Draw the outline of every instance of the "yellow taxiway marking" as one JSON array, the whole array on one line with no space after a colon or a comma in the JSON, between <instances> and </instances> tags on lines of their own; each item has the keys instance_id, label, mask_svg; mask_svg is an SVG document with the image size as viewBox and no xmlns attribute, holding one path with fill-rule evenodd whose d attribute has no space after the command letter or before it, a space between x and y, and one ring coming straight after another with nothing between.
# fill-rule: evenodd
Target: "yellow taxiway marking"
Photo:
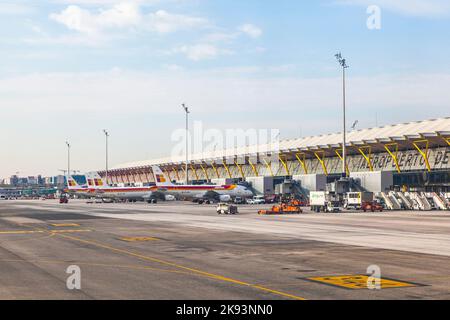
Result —
<instances>
[{"instance_id":1,"label":"yellow taxiway marking","mask_svg":"<svg viewBox=\"0 0 450 320\"><path fill-rule=\"evenodd\" d=\"M56 227L77 227L81 226L79 224L71 223L63 223L59 224L55 223L54 224L50 224L51 226Z\"/></svg>"},{"instance_id":2,"label":"yellow taxiway marking","mask_svg":"<svg viewBox=\"0 0 450 320\"><path fill-rule=\"evenodd\" d=\"M91 230L84 229L80 229L78 230L25 230L18 230L4 231L0 231L0 235L17 234L27 234L46 233L51 233L49 234L56 233L69 233L86 232L90 232Z\"/></svg>"},{"instance_id":3,"label":"yellow taxiway marking","mask_svg":"<svg viewBox=\"0 0 450 320\"><path fill-rule=\"evenodd\" d=\"M110 268L128 269L137 270L146 270L163 272L181 274L190 275L191 273L185 271L177 270L164 269L145 266L129 265L103 264L105 263L78 262L74 263L79 266L105 267ZM65 265L69 263L68 261L60 260L30 260L8 259L0 259L0 263L2 262L15 263L33 263L38 264L36 263L53 264L63 264Z\"/></svg>"},{"instance_id":4,"label":"yellow taxiway marking","mask_svg":"<svg viewBox=\"0 0 450 320\"><path fill-rule=\"evenodd\" d=\"M130 242L140 242L155 241L159 240L159 239L152 237L122 237L118 239L123 241Z\"/></svg>"},{"instance_id":5,"label":"yellow taxiway marking","mask_svg":"<svg viewBox=\"0 0 450 320\"><path fill-rule=\"evenodd\" d=\"M365 275L342 275L338 276L316 277L308 278L309 280L326 284L349 289L368 289L368 284L369 276ZM411 283L390 279L380 278L380 284L382 289L392 288L396 288L413 287L418 286L418 284Z\"/></svg>"},{"instance_id":6,"label":"yellow taxiway marking","mask_svg":"<svg viewBox=\"0 0 450 320\"><path fill-rule=\"evenodd\" d=\"M182 270L189 271L195 274L218 280L248 287L252 288L277 295L287 298L298 300L305 300L305 298L287 293L257 285L211 273L197 269L166 261L126 250L117 248L107 245L103 244L93 241L83 239L63 234L58 234L58 236L75 241L96 246L100 248L107 249L114 252L123 254L131 256L138 258L142 260L149 261L165 265L174 267Z\"/></svg>"},{"instance_id":7,"label":"yellow taxiway marking","mask_svg":"<svg viewBox=\"0 0 450 320\"><path fill-rule=\"evenodd\" d=\"M40 233L44 233L44 231L36 230L20 231L22 230L17 230L13 231L0 231L0 234L31 234Z\"/></svg>"},{"instance_id":8,"label":"yellow taxiway marking","mask_svg":"<svg viewBox=\"0 0 450 320\"><path fill-rule=\"evenodd\" d=\"M65 233L73 233L86 232L90 232L93 230L84 229L80 229L78 230L48 230L49 233L58 233L56 234Z\"/></svg>"}]
</instances>

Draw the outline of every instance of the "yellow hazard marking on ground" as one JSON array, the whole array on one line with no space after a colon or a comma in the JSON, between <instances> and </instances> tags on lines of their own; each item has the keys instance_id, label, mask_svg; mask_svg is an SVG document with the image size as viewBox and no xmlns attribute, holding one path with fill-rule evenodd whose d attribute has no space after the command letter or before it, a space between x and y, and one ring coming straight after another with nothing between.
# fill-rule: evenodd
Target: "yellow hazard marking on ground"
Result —
<instances>
[{"instance_id":1,"label":"yellow hazard marking on ground","mask_svg":"<svg viewBox=\"0 0 450 320\"><path fill-rule=\"evenodd\" d=\"M90 232L93 230L84 229L80 229L78 230L48 230L48 232L53 233L73 233L86 232Z\"/></svg>"},{"instance_id":2,"label":"yellow hazard marking on ground","mask_svg":"<svg viewBox=\"0 0 450 320\"><path fill-rule=\"evenodd\" d=\"M70 230L18 230L4 231L0 231L0 235L4 235L15 234L19 235L22 234L27 234L46 233L51 233L49 234L56 233L68 233L87 232L91 232L91 230L85 229L72 230L68 229Z\"/></svg>"},{"instance_id":3,"label":"yellow hazard marking on ground","mask_svg":"<svg viewBox=\"0 0 450 320\"><path fill-rule=\"evenodd\" d=\"M265 287L258 285L245 282L215 274L167 261L137 253L123 249L117 248L97 242L71 236L63 234L58 234L58 236L75 241L96 246L100 248L107 249L114 252L123 254L135 257L143 260L161 264L174 267L185 271L189 271L194 274L217 280L231 283L251 288L281 296L287 298L298 300L305 300L305 298Z\"/></svg>"},{"instance_id":4,"label":"yellow hazard marking on ground","mask_svg":"<svg viewBox=\"0 0 450 320\"><path fill-rule=\"evenodd\" d=\"M79 224L71 223L63 223L59 224L55 223L54 224L50 224L51 226L56 227L76 227L80 226Z\"/></svg>"},{"instance_id":5,"label":"yellow hazard marking on ground","mask_svg":"<svg viewBox=\"0 0 450 320\"><path fill-rule=\"evenodd\" d=\"M369 288L368 284L369 276L365 275L342 275L338 276L334 276L318 277L306 278L309 280L339 287L350 289L367 289ZM394 288L415 287L419 284L409 283L391 279L381 278L380 281L381 289Z\"/></svg>"},{"instance_id":6,"label":"yellow hazard marking on ground","mask_svg":"<svg viewBox=\"0 0 450 320\"><path fill-rule=\"evenodd\" d=\"M122 237L118 239L123 241L130 242L140 242L155 241L159 240L159 239L152 237Z\"/></svg>"},{"instance_id":7,"label":"yellow hazard marking on ground","mask_svg":"<svg viewBox=\"0 0 450 320\"><path fill-rule=\"evenodd\" d=\"M36 230L29 230L25 231L21 230L13 230L11 231L0 231L0 234L31 234L40 233L44 233L44 231Z\"/></svg>"}]
</instances>

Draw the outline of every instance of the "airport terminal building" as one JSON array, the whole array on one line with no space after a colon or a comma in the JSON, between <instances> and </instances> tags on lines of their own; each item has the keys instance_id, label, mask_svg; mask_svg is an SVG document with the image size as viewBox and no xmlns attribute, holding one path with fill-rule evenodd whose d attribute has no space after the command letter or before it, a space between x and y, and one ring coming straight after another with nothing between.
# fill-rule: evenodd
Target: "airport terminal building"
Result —
<instances>
[{"instance_id":1,"label":"airport terminal building","mask_svg":"<svg viewBox=\"0 0 450 320\"><path fill-rule=\"evenodd\" d=\"M398 189L406 189L414 191L429 191L450 192L450 118L441 118L352 131L348 133L346 146L347 162L347 174L356 180L369 191L375 192ZM300 181L303 187L311 191L324 189L325 184L342 177L342 133L337 133L279 141L276 150L270 145L247 146L231 150L218 150L190 155L188 166L189 181L196 183L207 182L222 184L239 181L249 181L257 192L272 193L276 184L288 179ZM154 183L151 165L158 165L174 181L183 183L186 178L184 157L175 158L157 159L119 165L108 171L108 179L110 183Z\"/></svg>"}]
</instances>

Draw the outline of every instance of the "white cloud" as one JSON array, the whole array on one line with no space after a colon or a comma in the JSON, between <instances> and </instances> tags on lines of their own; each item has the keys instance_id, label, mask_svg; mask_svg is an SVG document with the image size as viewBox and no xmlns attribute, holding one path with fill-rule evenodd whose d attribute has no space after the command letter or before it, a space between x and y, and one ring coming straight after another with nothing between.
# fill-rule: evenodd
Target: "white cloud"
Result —
<instances>
[{"instance_id":1,"label":"white cloud","mask_svg":"<svg viewBox=\"0 0 450 320\"><path fill-rule=\"evenodd\" d=\"M232 54L232 51L228 50L221 49L213 45L209 44L195 44L197 45L182 46L172 51L175 53L181 53L185 54L187 58L194 61L198 61L207 59L211 59L215 58L220 55L228 54Z\"/></svg>"},{"instance_id":2,"label":"white cloud","mask_svg":"<svg viewBox=\"0 0 450 320\"><path fill-rule=\"evenodd\" d=\"M382 8L395 12L406 15L413 16L436 17L443 16L450 16L450 2L447 0L337 0L334 2L338 4L349 5L357 5L361 6L378 5Z\"/></svg>"},{"instance_id":3,"label":"white cloud","mask_svg":"<svg viewBox=\"0 0 450 320\"><path fill-rule=\"evenodd\" d=\"M254 25L250 24L245 24L241 26L240 25L239 30L247 35L252 38L259 38L263 33L263 31L261 29Z\"/></svg>"},{"instance_id":4,"label":"white cloud","mask_svg":"<svg viewBox=\"0 0 450 320\"><path fill-rule=\"evenodd\" d=\"M71 5L58 14L51 14L50 18L64 25L69 29L83 33L94 34L99 33L105 29L131 27L136 26L140 23L142 18L138 6L132 3L122 3L115 5L110 9L100 11L97 14L75 5Z\"/></svg>"},{"instance_id":5,"label":"white cloud","mask_svg":"<svg viewBox=\"0 0 450 320\"><path fill-rule=\"evenodd\" d=\"M161 33L167 33L205 26L209 23L207 19L179 14L173 14L163 10L159 10L153 13L145 14L141 12L139 4L135 2L124 2L113 5L110 9L96 10L97 11L82 8L76 5L70 5L65 9L59 13L54 13L50 15L51 19L62 24L71 30L90 35L95 34L102 34L112 30L130 29L130 28L146 30Z\"/></svg>"},{"instance_id":6,"label":"white cloud","mask_svg":"<svg viewBox=\"0 0 450 320\"><path fill-rule=\"evenodd\" d=\"M208 24L208 20L203 18L193 17L185 15L177 14L172 14L167 12L163 10L160 10L154 13L150 13L147 18L148 19L145 23L150 29L160 33L165 33L174 32L179 30L188 29L205 26Z\"/></svg>"}]
</instances>

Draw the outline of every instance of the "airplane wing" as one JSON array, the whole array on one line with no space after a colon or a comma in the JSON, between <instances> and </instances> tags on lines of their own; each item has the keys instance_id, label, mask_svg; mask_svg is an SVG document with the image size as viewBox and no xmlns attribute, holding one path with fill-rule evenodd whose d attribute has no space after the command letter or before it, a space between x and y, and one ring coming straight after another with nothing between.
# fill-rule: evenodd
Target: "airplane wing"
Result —
<instances>
[{"instance_id":1,"label":"airplane wing","mask_svg":"<svg viewBox=\"0 0 450 320\"><path fill-rule=\"evenodd\" d=\"M220 194L214 191L208 191L204 193L200 198L204 199L213 200L219 201L220 199Z\"/></svg>"},{"instance_id":2,"label":"airplane wing","mask_svg":"<svg viewBox=\"0 0 450 320\"><path fill-rule=\"evenodd\" d=\"M156 191L150 191L147 195L143 197L145 199L143 200L157 199L161 200L165 200L166 193L162 191L158 190Z\"/></svg>"}]
</instances>

